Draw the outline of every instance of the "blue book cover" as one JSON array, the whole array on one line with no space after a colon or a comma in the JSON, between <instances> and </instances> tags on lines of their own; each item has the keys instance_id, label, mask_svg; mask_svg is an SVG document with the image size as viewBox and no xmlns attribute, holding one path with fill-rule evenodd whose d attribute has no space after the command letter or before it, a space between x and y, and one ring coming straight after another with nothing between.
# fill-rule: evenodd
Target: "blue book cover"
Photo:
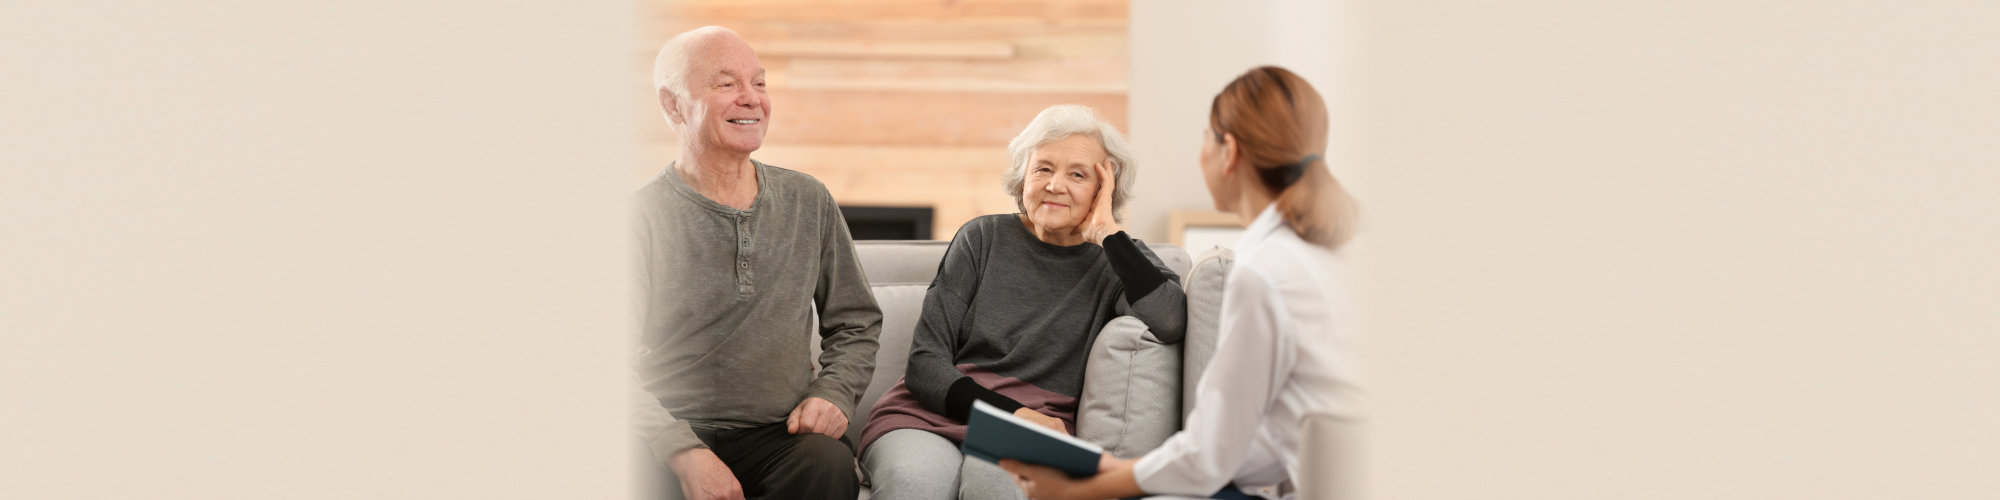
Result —
<instances>
[{"instance_id":1,"label":"blue book cover","mask_svg":"<svg viewBox=\"0 0 2000 500\"><path fill-rule=\"evenodd\" d=\"M965 455L997 464L999 460L1008 458L1051 467L1065 472L1073 478L1090 477L1098 473L1103 448L1069 435L1058 432L1002 411L982 401L975 401L968 423L967 435L961 449Z\"/></svg>"}]
</instances>

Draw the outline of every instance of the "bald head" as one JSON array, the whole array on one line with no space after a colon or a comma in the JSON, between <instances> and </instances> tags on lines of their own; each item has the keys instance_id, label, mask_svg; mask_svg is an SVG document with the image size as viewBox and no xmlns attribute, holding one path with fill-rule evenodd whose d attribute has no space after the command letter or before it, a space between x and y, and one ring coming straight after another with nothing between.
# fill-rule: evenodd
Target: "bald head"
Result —
<instances>
[{"instance_id":1,"label":"bald head","mask_svg":"<svg viewBox=\"0 0 2000 500\"><path fill-rule=\"evenodd\" d=\"M667 41L655 57L654 84L657 90L665 90L680 96L687 96L687 79L705 59L704 55L720 52L744 51L754 53L747 42L732 30L719 26L705 26L678 34Z\"/></svg>"},{"instance_id":2,"label":"bald head","mask_svg":"<svg viewBox=\"0 0 2000 500\"><path fill-rule=\"evenodd\" d=\"M765 71L749 43L728 28L707 26L679 34L667 41L657 56L654 81L662 114L680 135L684 158L700 156L727 156L716 160L723 163L747 164L747 155L761 146L772 104L765 88Z\"/></svg>"}]
</instances>

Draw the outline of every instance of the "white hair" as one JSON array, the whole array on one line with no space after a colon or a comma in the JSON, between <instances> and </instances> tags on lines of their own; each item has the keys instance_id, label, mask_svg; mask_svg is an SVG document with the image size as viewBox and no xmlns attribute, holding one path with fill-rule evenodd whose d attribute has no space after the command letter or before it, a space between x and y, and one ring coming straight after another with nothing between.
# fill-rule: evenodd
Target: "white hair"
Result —
<instances>
[{"instance_id":1,"label":"white hair","mask_svg":"<svg viewBox=\"0 0 2000 500\"><path fill-rule=\"evenodd\" d=\"M1116 181L1111 202L1114 219L1123 223L1123 207L1131 196L1132 185L1136 176L1130 151L1119 131L1092 108L1081 105L1055 105L1040 112L1008 146L1012 164L1002 177L1003 188L1015 199L1018 208L1026 212L1022 196L1028 162L1034 151L1042 146L1082 133L1097 140L1107 152L1109 165Z\"/></svg>"},{"instance_id":2,"label":"white hair","mask_svg":"<svg viewBox=\"0 0 2000 500\"><path fill-rule=\"evenodd\" d=\"M656 56L653 78L655 90L666 90L681 98L688 95L687 79L690 69L691 50L696 40L721 33L736 34L733 30L720 26L704 26L677 34L664 43Z\"/></svg>"}]
</instances>

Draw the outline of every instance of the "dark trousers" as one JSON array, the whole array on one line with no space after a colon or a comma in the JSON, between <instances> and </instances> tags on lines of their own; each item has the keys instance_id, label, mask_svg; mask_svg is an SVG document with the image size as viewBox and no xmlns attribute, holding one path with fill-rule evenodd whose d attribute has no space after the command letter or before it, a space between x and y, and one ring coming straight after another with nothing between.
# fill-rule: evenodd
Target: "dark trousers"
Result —
<instances>
[{"instance_id":1,"label":"dark trousers","mask_svg":"<svg viewBox=\"0 0 2000 500\"><path fill-rule=\"evenodd\" d=\"M821 434L789 435L784 422L760 427L714 431L695 429L696 436L714 452L735 475L747 499L807 499L854 500L859 495L859 485L855 470L855 452L851 443L844 437L837 440ZM656 466L647 468L657 472L649 498L679 499L681 495L679 482L669 470Z\"/></svg>"},{"instance_id":2,"label":"dark trousers","mask_svg":"<svg viewBox=\"0 0 2000 500\"><path fill-rule=\"evenodd\" d=\"M1238 488L1233 484L1229 484L1209 498L1212 500L1258 500L1258 498L1249 495ZM1131 497L1123 500L1140 500L1145 497Z\"/></svg>"},{"instance_id":3,"label":"dark trousers","mask_svg":"<svg viewBox=\"0 0 2000 500\"><path fill-rule=\"evenodd\" d=\"M1255 500L1256 498L1249 495L1239 489L1235 485L1231 484L1226 486L1221 490L1209 498L1219 500Z\"/></svg>"}]
</instances>

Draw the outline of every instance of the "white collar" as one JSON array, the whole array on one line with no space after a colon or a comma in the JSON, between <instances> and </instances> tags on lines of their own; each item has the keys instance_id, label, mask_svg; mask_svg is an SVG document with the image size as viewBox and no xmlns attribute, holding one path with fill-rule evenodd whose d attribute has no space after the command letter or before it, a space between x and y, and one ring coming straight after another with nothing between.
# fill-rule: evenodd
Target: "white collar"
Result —
<instances>
[{"instance_id":1,"label":"white collar","mask_svg":"<svg viewBox=\"0 0 2000 500\"><path fill-rule=\"evenodd\" d=\"M1246 253L1262 245L1273 233L1281 228L1284 220L1277 210L1277 206L1275 202L1266 206L1240 235L1233 248L1235 253L1239 255Z\"/></svg>"}]
</instances>

